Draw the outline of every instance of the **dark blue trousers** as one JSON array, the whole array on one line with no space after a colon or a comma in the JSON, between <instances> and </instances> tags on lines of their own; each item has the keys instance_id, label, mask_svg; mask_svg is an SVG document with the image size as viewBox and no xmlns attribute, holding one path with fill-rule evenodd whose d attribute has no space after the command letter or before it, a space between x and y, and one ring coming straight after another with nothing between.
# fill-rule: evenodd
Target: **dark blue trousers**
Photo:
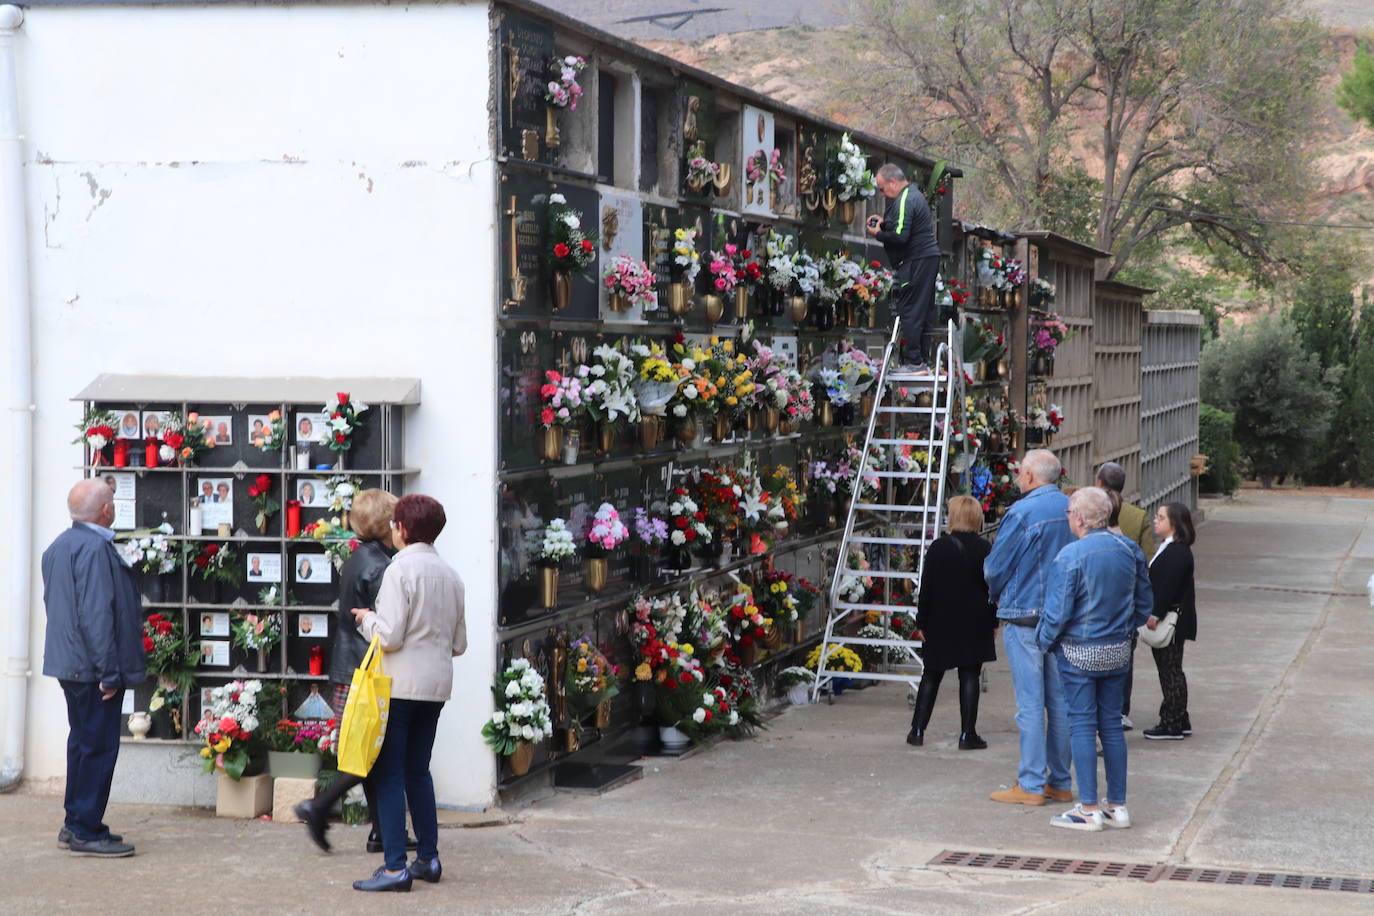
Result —
<instances>
[{"instance_id":1,"label":"dark blue trousers","mask_svg":"<svg viewBox=\"0 0 1374 916\"><path fill-rule=\"evenodd\" d=\"M60 680L67 703L69 728L66 787L64 800L65 826L77 840L88 841L100 839L109 833L109 828L103 823L119 749L123 689L107 700L102 699L99 684Z\"/></svg>"},{"instance_id":2,"label":"dark blue trousers","mask_svg":"<svg viewBox=\"0 0 1374 916\"><path fill-rule=\"evenodd\" d=\"M437 856L438 825L435 794L429 767L439 717L444 704L440 702L392 699L382 748L370 774L377 799L378 815L385 855L385 867L392 872L406 868L406 846L405 813L409 809L417 843L417 857L430 862Z\"/></svg>"}]
</instances>

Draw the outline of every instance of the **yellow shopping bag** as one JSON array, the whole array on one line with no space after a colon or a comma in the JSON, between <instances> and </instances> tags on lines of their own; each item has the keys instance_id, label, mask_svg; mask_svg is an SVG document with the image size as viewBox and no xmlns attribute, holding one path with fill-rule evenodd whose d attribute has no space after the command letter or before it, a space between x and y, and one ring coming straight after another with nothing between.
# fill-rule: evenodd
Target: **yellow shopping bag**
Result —
<instances>
[{"instance_id":1,"label":"yellow shopping bag","mask_svg":"<svg viewBox=\"0 0 1374 916\"><path fill-rule=\"evenodd\" d=\"M374 636L370 646L359 667L355 669L340 728L338 752L338 770L361 777L367 776L378 756L384 740L389 713L391 678L384 675L382 667L382 651L379 637Z\"/></svg>"}]
</instances>

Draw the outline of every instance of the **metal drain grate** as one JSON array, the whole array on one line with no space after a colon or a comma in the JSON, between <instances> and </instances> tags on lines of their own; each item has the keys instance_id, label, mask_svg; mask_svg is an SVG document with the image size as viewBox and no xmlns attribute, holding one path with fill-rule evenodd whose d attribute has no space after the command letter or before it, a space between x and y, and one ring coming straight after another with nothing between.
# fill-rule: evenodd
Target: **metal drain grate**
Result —
<instances>
[{"instance_id":1,"label":"metal drain grate","mask_svg":"<svg viewBox=\"0 0 1374 916\"><path fill-rule=\"evenodd\" d=\"M1245 871L1078 859L945 850L934 857L927 865L981 868L1076 876L1117 878L1153 882L1197 883L1236 886L1374 893L1374 880L1306 875L1267 871Z\"/></svg>"},{"instance_id":2,"label":"metal drain grate","mask_svg":"<svg viewBox=\"0 0 1374 916\"><path fill-rule=\"evenodd\" d=\"M1254 590L1325 596L1344 597L1366 597L1364 592L1347 592L1330 590L1312 589L1247 584L1242 587L1249 590Z\"/></svg>"}]
</instances>

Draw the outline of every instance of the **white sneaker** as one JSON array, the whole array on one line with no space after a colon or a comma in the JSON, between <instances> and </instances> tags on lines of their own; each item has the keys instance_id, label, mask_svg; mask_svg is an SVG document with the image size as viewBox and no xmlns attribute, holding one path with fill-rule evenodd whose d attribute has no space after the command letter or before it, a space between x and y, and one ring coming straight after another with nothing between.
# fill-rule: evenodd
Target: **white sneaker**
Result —
<instances>
[{"instance_id":1,"label":"white sneaker","mask_svg":"<svg viewBox=\"0 0 1374 916\"><path fill-rule=\"evenodd\" d=\"M1104 826L1110 828L1123 829L1131 827L1131 820L1129 812L1125 805L1119 806L1105 806L1100 809Z\"/></svg>"},{"instance_id":2,"label":"white sneaker","mask_svg":"<svg viewBox=\"0 0 1374 916\"><path fill-rule=\"evenodd\" d=\"M1127 715L1122 715L1121 721L1122 729L1128 731L1133 730L1134 726L1132 721Z\"/></svg>"},{"instance_id":3,"label":"white sneaker","mask_svg":"<svg viewBox=\"0 0 1374 916\"><path fill-rule=\"evenodd\" d=\"M1088 812L1084 811L1081 802L1065 813L1052 817L1050 822L1053 826L1086 831L1102 831L1104 827L1104 819L1101 811Z\"/></svg>"}]
</instances>

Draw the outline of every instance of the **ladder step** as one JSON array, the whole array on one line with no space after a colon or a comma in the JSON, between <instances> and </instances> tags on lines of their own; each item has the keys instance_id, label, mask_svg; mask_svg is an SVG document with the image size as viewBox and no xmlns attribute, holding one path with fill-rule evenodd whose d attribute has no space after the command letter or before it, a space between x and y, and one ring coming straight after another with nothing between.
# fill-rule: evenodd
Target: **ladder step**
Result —
<instances>
[{"instance_id":1,"label":"ladder step","mask_svg":"<svg viewBox=\"0 0 1374 916\"><path fill-rule=\"evenodd\" d=\"M868 474L882 478L895 479L899 478L913 480L932 480L937 479L941 476L938 471L879 471L865 470L864 474Z\"/></svg>"},{"instance_id":2,"label":"ladder step","mask_svg":"<svg viewBox=\"0 0 1374 916\"><path fill-rule=\"evenodd\" d=\"M932 407L904 407L879 405L875 408L875 412L880 413L905 414L929 414L939 412L943 412L944 408Z\"/></svg>"},{"instance_id":3,"label":"ladder step","mask_svg":"<svg viewBox=\"0 0 1374 916\"><path fill-rule=\"evenodd\" d=\"M849 543L878 544L883 544L926 547L933 539L919 538L894 538L875 536L854 536L849 539Z\"/></svg>"},{"instance_id":4,"label":"ladder step","mask_svg":"<svg viewBox=\"0 0 1374 916\"><path fill-rule=\"evenodd\" d=\"M892 605L868 603L853 603L840 601L831 603L834 610L842 610L875 611L879 613L906 613L914 615L918 609L913 605Z\"/></svg>"},{"instance_id":5,"label":"ladder step","mask_svg":"<svg viewBox=\"0 0 1374 916\"><path fill-rule=\"evenodd\" d=\"M877 511L888 511L929 514L936 513L940 510L938 506L914 505L903 505L879 503L854 503L854 509Z\"/></svg>"},{"instance_id":6,"label":"ladder step","mask_svg":"<svg viewBox=\"0 0 1374 916\"><path fill-rule=\"evenodd\" d=\"M899 439L879 438L875 437L869 441L873 444L900 446L927 447L943 447L944 444L942 440L917 439Z\"/></svg>"},{"instance_id":7,"label":"ladder step","mask_svg":"<svg viewBox=\"0 0 1374 916\"><path fill-rule=\"evenodd\" d=\"M867 570L844 568L840 570L842 575L858 577L864 577L898 579L916 579L918 574L915 570L907 571L875 570Z\"/></svg>"},{"instance_id":8,"label":"ladder step","mask_svg":"<svg viewBox=\"0 0 1374 916\"><path fill-rule=\"evenodd\" d=\"M864 671L856 672L827 671L823 674L821 681L827 681L838 677L861 680L896 681L912 683L919 683L921 675L915 673L909 674L902 674Z\"/></svg>"},{"instance_id":9,"label":"ladder step","mask_svg":"<svg viewBox=\"0 0 1374 916\"><path fill-rule=\"evenodd\" d=\"M949 377L943 370L936 374L921 374L893 372L886 375L886 380L890 382L901 382L909 384L911 382L933 384L937 381L948 381Z\"/></svg>"},{"instance_id":10,"label":"ladder step","mask_svg":"<svg viewBox=\"0 0 1374 916\"><path fill-rule=\"evenodd\" d=\"M918 648L923 647L923 641L919 640L887 639L860 637L850 637L832 636L827 642L846 645L883 646Z\"/></svg>"}]
</instances>

